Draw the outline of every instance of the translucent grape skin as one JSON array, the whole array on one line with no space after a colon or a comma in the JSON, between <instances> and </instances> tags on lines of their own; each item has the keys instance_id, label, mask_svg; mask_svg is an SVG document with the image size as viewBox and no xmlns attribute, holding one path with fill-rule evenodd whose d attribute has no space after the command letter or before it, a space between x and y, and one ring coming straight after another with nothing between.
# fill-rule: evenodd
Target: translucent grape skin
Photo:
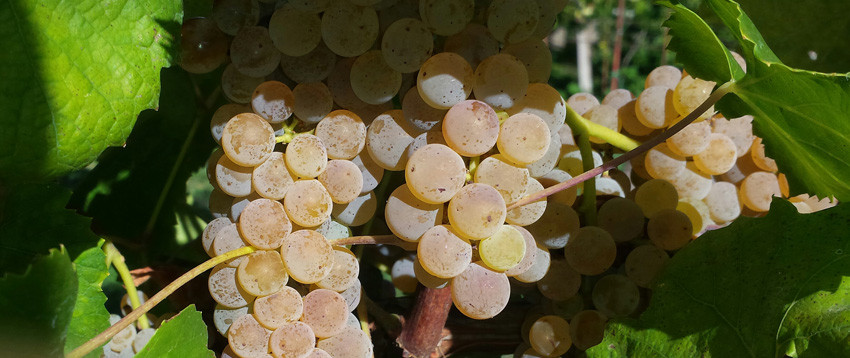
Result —
<instances>
[{"instance_id":1,"label":"translucent grape skin","mask_svg":"<svg viewBox=\"0 0 850 358\"><path fill-rule=\"evenodd\" d=\"M432 227L441 223L443 218L443 210L444 206L441 204L430 204L423 202L415 197L408 188L407 184L403 184L393 191L387 201L385 208L385 213L384 217L387 223L388 228L397 236L402 239L408 241L417 241L425 231Z\"/></svg>"},{"instance_id":2,"label":"translucent grape skin","mask_svg":"<svg viewBox=\"0 0 850 358\"><path fill-rule=\"evenodd\" d=\"M539 17L539 8L536 2L527 1L496 0L491 2L487 12L487 27L496 39L504 43L510 44L523 41L530 37L535 31Z\"/></svg>"},{"instance_id":3,"label":"translucent grape skin","mask_svg":"<svg viewBox=\"0 0 850 358\"><path fill-rule=\"evenodd\" d=\"M640 293L637 286L625 276L617 274L603 276L593 288L592 297L595 308L608 317L624 317L629 315L636 310L640 302Z\"/></svg>"},{"instance_id":4,"label":"translucent grape skin","mask_svg":"<svg viewBox=\"0 0 850 358\"><path fill-rule=\"evenodd\" d=\"M319 123L324 117L330 113L333 107L333 98L331 93L327 86L322 82L307 82L300 83L292 90L295 102L293 108L293 112L300 120L310 124Z\"/></svg>"},{"instance_id":5,"label":"translucent grape skin","mask_svg":"<svg viewBox=\"0 0 850 358\"><path fill-rule=\"evenodd\" d=\"M187 19L183 24L181 30L181 47L180 66L188 72L197 74L208 73L219 67L226 59L228 47L227 38L218 28L214 21L204 18Z\"/></svg>"},{"instance_id":6,"label":"translucent grape skin","mask_svg":"<svg viewBox=\"0 0 850 358\"><path fill-rule=\"evenodd\" d=\"M287 166L292 173L301 178L314 178L324 171L327 165L328 157L328 153L324 144L320 138L314 135L306 134L296 136L287 146L285 158Z\"/></svg>"},{"instance_id":7,"label":"translucent grape skin","mask_svg":"<svg viewBox=\"0 0 850 358\"><path fill-rule=\"evenodd\" d=\"M334 203L344 204L349 203L356 199L360 195L363 185L363 179L362 174L356 164L347 160L330 160L325 171L318 176L318 179L327 190Z\"/></svg>"},{"instance_id":8,"label":"translucent grape skin","mask_svg":"<svg viewBox=\"0 0 850 358\"><path fill-rule=\"evenodd\" d=\"M266 27L258 26L246 26L239 30L239 31L231 42L230 53L229 51L231 61L238 71L247 76L256 77L262 77L271 74L280 63L281 53L276 49L272 40Z\"/></svg>"},{"instance_id":9,"label":"translucent grape skin","mask_svg":"<svg viewBox=\"0 0 850 358\"><path fill-rule=\"evenodd\" d=\"M414 152L409 159L405 169L405 178L413 194L419 199L427 203L435 204L447 202L458 192L465 182L466 167L461 157L449 147L439 144L429 144Z\"/></svg>"},{"instance_id":10,"label":"translucent grape skin","mask_svg":"<svg viewBox=\"0 0 850 358\"><path fill-rule=\"evenodd\" d=\"M474 15L475 5L473 0L423 0L419 2L419 14L430 31L442 36L447 36L455 34L463 30L466 25L471 21Z\"/></svg>"},{"instance_id":11,"label":"translucent grape skin","mask_svg":"<svg viewBox=\"0 0 850 358\"><path fill-rule=\"evenodd\" d=\"M309 325L303 322L292 322L279 327L270 335L268 344L271 352L275 358L296 357L305 357L314 349L316 342L315 334Z\"/></svg>"},{"instance_id":12,"label":"translucent grape skin","mask_svg":"<svg viewBox=\"0 0 850 358\"><path fill-rule=\"evenodd\" d=\"M604 336L607 317L598 311L594 310L584 310L577 313L570 322L570 332L573 344L580 349L586 350L602 342Z\"/></svg>"},{"instance_id":13,"label":"translucent grape skin","mask_svg":"<svg viewBox=\"0 0 850 358\"><path fill-rule=\"evenodd\" d=\"M253 169L252 176L252 188L256 193L265 198L273 200L280 200L284 198L286 193L293 184L295 179L289 171L286 165L284 154L280 152L272 152L266 160L261 164Z\"/></svg>"},{"instance_id":14,"label":"translucent grape skin","mask_svg":"<svg viewBox=\"0 0 850 358\"><path fill-rule=\"evenodd\" d=\"M520 226L513 225L513 228L520 232L525 242L525 253L521 261L513 267L506 270L505 274L510 277L516 276L524 273L531 268L535 261L538 250L536 242L530 232L524 228Z\"/></svg>"},{"instance_id":15,"label":"translucent grape skin","mask_svg":"<svg viewBox=\"0 0 850 358\"><path fill-rule=\"evenodd\" d=\"M302 321L311 327L316 337L323 338L327 338L335 335L343 331L346 326L348 315L348 305L342 296L338 293L334 291L326 289L317 289L312 291L304 297L304 308Z\"/></svg>"},{"instance_id":16,"label":"translucent grape skin","mask_svg":"<svg viewBox=\"0 0 850 358\"><path fill-rule=\"evenodd\" d=\"M637 237L643 233L644 225L644 217L643 212L637 204L630 200L622 198L612 198L603 204L598 211L598 220L599 226L609 232L614 240L619 243L628 241Z\"/></svg>"},{"instance_id":17,"label":"translucent grape skin","mask_svg":"<svg viewBox=\"0 0 850 358\"><path fill-rule=\"evenodd\" d=\"M237 269L237 280L240 285L245 291L254 296L267 296L282 289L288 280L288 275L285 269L279 253L271 250L261 250L250 254L242 261Z\"/></svg>"},{"instance_id":18,"label":"translucent grape skin","mask_svg":"<svg viewBox=\"0 0 850 358\"><path fill-rule=\"evenodd\" d=\"M239 230L244 240L252 246L266 250L270 250L277 249L281 244L285 236L290 233L292 226L286 214L283 206L280 202L263 198L257 200L251 201L241 213L239 219Z\"/></svg>"},{"instance_id":19,"label":"translucent grape skin","mask_svg":"<svg viewBox=\"0 0 850 358\"><path fill-rule=\"evenodd\" d=\"M498 117L492 107L482 101L474 100L466 100L452 106L445 114L442 125L442 132L447 144L461 155L468 157L479 156L489 151L496 144L500 131L500 125Z\"/></svg>"},{"instance_id":20,"label":"translucent grape skin","mask_svg":"<svg viewBox=\"0 0 850 358\"><path fill-rule=\"evenodd\" d=\"M252 315L245 315L236 319L228 331L228 342L232 350L241 357L253 357L268 352L269 348L269 338L271 332L258 323Z\"/></svg>"},{"instance_id":21,"label":"translucent grape skin","mask_svg":"<svg viewBox=\"0 0 850 358\"><path fill-rule=\"evenodd\" d=\"M548 357L555 357L563 355L568 351L572 344L572 339L570 333L570 326L567 321L561 317L553 315L548 315L540 318L533 323L530 329L529 336L530 343L536 352L540 352Z\"/></svg>"},{"instance_id":22,"label":"translucent grape skin","mask_svg":"<svg viewBox=\"0 0 850 358\"><path fill-rule=\"evenodd\" d=\"M606 271L613 263L616 256L616 245L613 239L609 233L603 229L593 226L586 226L579 229L575 236L571 237L564 249L564 254L567 261L576 271L584 275L597 275Z\"/></svg>"},{"instance_id":23,"label":"translucent grape skin","mask_svg":"<svg viewBox=\"0 0 850 358\"><path fill-rule=\"evenodd\" d=\"M366 144L366 128L365 124L357 114L347 110L336 110L326 115L316 126L315 133L327 150L327 157L331 159L342 159L349 160L355 157L362 151Z\"/></svg>"},{"instance_id":24,"label":"translucent grape skin","mask_svg":"<svg viewBox=\"0 0 850 358\"><path fill-rule=\"evenodd\" d=\"M324 236L317 232L312 230L298 230L286 236L280 250L283 261L287 271L293 279L299 282L308 284L318 282L327 276L331 271L333 267L329 263L333 262L333 249Z\"/></svg>"},{"instance_id":25,"label":"translucent grape skin","mask_svg":"<svg viewBox=\"0 0 850 358\"><path fill-rule=\"evenodd\" d=\"M691 222L685 214L674 209L666 209L661 210L651 217L647 225L647 235L654 244L663 249L670 251L681 248L691 240L693 231L693 226Z\"/></svg>"},{"instance_id":26,"label":"translucent grape skin","mask_svg":"<svg viewBox=\"0 0 850 358\"><path fill-rule=\"evenodd\" d=\"M410 18L404 18L396 21L384 32L381 44L381 52L387 64L394 70L403 73L408 73L417 71L424 62L430 57L433 50L433 36L421 20Z\"/></svg>"},{"instance_id":27,"label":"translucent grape skin","mask_svg":"<svg viewBox=\"0 0 850 358\"><path fill-rule=\"evenodd\" d=\"M494 108L503 110L512 107L526 95L529 83L528 74L524 64L512 55L501 53L490 57L481 62L475 70L475 81L472 89L476 98L490 105Z\"/></svg>"},{"instance_id":28,"label":"translucent grape skin","mask_svg":"<svg viewBox=\"0 0 850 358\"><path fill-rule=\"evenodd\" d=\"M276 81L268 81L259 85L254 91L251 102L254 112L258 114L269 122L274 124L283 122L291 116L293 112L295 99L292 91L286 84Z\"/></svg>"},{"instance_id":29,"label":"translucent grape skin","mask_svg":"<svg viewBox=\"0 0 850 358\"><path fill-rule=\"evenodd\" d=\"M472 247L469 241L459 236L455 230L450 226L446 225L439 225L433 227L425 232L419 240L417 251L417 256L420 264L430 274L440 278L451 278L460 274L469 266L472 256Z\"/></svg>"},{"instance_id":30,"label":"translucent grape skin","mask_svg":"<svg viewBox=\"0 0 850 358\"><path fill-rule=\"evenodd\" d=\"M548 126L539 116L529 113L518 113L510 117L502 123L497 143L500 153L512 162L520 164L524 166L542 158L546 153L549 148L551 135Z\"/></svg>"},{"instance_id":31,"label":"translucent grape skin","mask_svg":"<svg viewBox=\"0 0 850 358\"><path fill-rule=\"evenodd\" d=\"M669 259L669 255L663 250L654 245L641 245L632 250L626 258L625 265L625 275L640 287L650 288L659 272L661 271L666 263Z\"/></svg>"},{"instance_id":32,"label":"translucent grape skin","mask_svg":"<svg viewBox=\"0 0 850 358\"><path fill-rule=\"evenodd\" d=\"M313 227L321 224L330 218L333 207L333 203L330 195L319 180L297 180L290 189L284 199L284 208L288 217L294 223L303 227Z\"/></svg>"},{"instance_id":33,"label":"translucent grape skin","mask_svg":"<svg viewBox=\"0 0 850 358\"><path fill-rule=\"evenodd\" d=\"M506 216L506 206L504 200L498 191L488 184L472 183L461 188L449 202L448 209L449 221L454 229L462 236L468 239L479 240L487 238L493 235L501 228Z\"/></svg>"},{"instance_id":34,"label":"translucent grape skin","mask_svg":"<svg viewBox=\"0 0 850 358\"><path fill-rule=\"evenodd\" d=\"M499 273L486 268L483 263L473 262L459 275L453 278L451 286L453 302L460 312L473 319L486 319L494 317L506 307L510 294L510 283L505 273Z\"/></svg>"},{"instance_id":35,"label":"translucent grape skin","mask_svg":"<svg viewBox=\"0 0 850 358\"><path fill-rule=\"evenodd\" d=\"M269 123L265 121L262 117L252 113L241 113L230 119L223 129L221 143L223 149L228 158L238 165L246 167L254 167L266 160L273 150L275 142L274 131Z\"/></svg>"},{"instance_id":36,"label":"translucent grape skin","mask_svg":"<svg viewBox=\"0 0 850 358\"><path fill-rule=\"evenodd\" d=\"M464 58L457 54L449 52L443 52L430 57L421 67L417 79L417 88L423 100L432 107L440 109L448 109L460 102L467 99L472 92L475 79L473 71L469 64Z\"/></svg>"},{"instance_id":37,"label":"translucent grape skin","mask_svg":"<svg viewBox=\"0 0 850 358\"><path fill-rule=\"evenodd\" d=\"M269 329L275 329L288 323L299 320L302 315L303 309L303 301L301 296L293 287L285 286L280 290L270 295L259 297L254 301L253 308L253 314L259 323Z\"/></svg>"},{"instance_id":38,"label":"translucent grape skin","mask_svg":"<svg viewBox=\"0 0 850 358\"><path fill-rule=\"evenodd\" d=\"M408 147L413 141L417 133L415 129L407 123L401 110L391 110L376 117L367 130L366 134L368 154L375 163L387 170L397 171L405 169L408 159Z\"/></svg>"},{"instance_id":39,"label":"translucent grape skin","mask_svg":"<svg viewBox=\"0 0 850 358\"><path fill-rule=\"evenodd\" d=\"M323 14L321 28L323 42L335 53L341 56L348 57L358 56L369 50L377 38L379 31L379 26L377 14L373 8L357 6L347 1L334 1Z\"/></svg>"},{"instance_id":40,"label":"translucent grape skin","mask_svg":"<svg viewBox=\"0 0 850 358\"><path fill-rule=\"evenodd\" d=\"M281 7L274 12L270 18L268 27L270 37L277 49L287 56L301 56L305 55L314 49L321 41L321 22L320 17L316 14L311 14L298 9L290 5Z\"/></svg>"},{"instance_id":41,"label":"translucent grape skin","mask_svg":"<svg viewBox=\"0 0 850 358\"><path fill-rule=\"evenodd\" d=\"M400 89L402 79L402 75L387 64L380 50L374 50L365 53L357 58L352 66L350 78L352 89L357 97L365 103L373 105L387 103L397 94Z\"/></svg>"},{"instance_id":42,"label":"translucent grape skin","mask_svg":"<svg viewBox=\"0 0 850 358\"><path fill-rule=\"evenodd\" d=\"M537 286L540 292L546 297L554 301L563 301L572 297L578 293L580 288L582 279L581 275L577 272L564 260L551 260L549 269L546 274L537 282Z\"/></svg>"},{"instance_id":43,"label":"translucent grape skin","mask_svg":"<svg viewBox=\"0 0 850 358\"><path fill-rule=\"evenodd\" d=\"M502 225L495 234L478 242L478 253L481 260L487 267L498 272L503 272L512 268L519 264L525 256L525 239L521 233L513 227L509 225Z\"/></svg>"}]
</instances>

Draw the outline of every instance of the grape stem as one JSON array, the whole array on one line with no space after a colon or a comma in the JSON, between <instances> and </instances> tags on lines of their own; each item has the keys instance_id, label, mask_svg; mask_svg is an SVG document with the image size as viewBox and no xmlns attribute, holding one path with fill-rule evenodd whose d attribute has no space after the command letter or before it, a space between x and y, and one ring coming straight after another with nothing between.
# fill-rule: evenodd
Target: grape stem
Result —
<instances>
[{"instance_id":1,"label":"grape stem","mask_svg":"<svg viewBox=\"0 0 850 358\"><path fill-rule=\"evenodd\" d=\"M544 198L588 180L620 165L634 158L661 143L672 136L697 119L700 115L706 111L725 95L732 91L734 82L727 82L720 86L699 106L680 121L675 124L665 131L659 134L636 148L601 165L573 178L532 194L526 196L522 199L510 205L507 209L510 210L533 202Z\"/></svg>"},{"instance_id":2,"label":"grape stem","mask_svg":"<svg viewBox=\"0 0 850 358\"><path fill-rule=\"evenodd\" d=\"M141 305L138 293L131 274L125 262L125 259L112 242L106 242L103 248L106 258L107 267L110 265L114 266L124 285L133 310L137 309ZM145 329L150 328L150 323L146 315L141 315L138 320L138 322L140 329Z\"/></svg>"},{"instance_id":3,"label":"grape stem","mask_svg":"<svg viewBox=\"0 0 850 358\"><path fill-rule=\"evenodd\" d=\"M294 132L295 127L299 124L299 120L296 118L294 118L289 126L285 125L283 126L284 134L280 136L275 137L276 143L289 143L296 137L300 135L307 134L313 134L315 130L312 130L304 132Z\"/></svg>"},{"instance_id":4,"label":"grape stem","mask_svg":"<svg viewBox=\"0 0 850 358\"><path fill-rule=\"evenodd\" d=\"M569 125L572 131L577 137L577 142L582 160L582 168L585 172L593 169L593 162L589 125L593 123L585 119L575 112L571 107L567 105L566 124ZM582 202L580 208L585 220L585 225L592 226L596 224L596 201L595 178L592 177L587 180L587 185L583 186Z\"/></svg>"},{"instance_id":5,"label":"grape stem","mask_svg":"<svg viewBox=\"0 0 850 358\"><path fill-rule=\"evenodd\" d=\"M104 344L117 334L142 316L172 293L194 278L221 263L234 258L252 253L257 250L249 246L240 248L212 258L193 268L165 287L139 307L135 309L109 328L67 354L65 358L81 358Z\"/></svg>"},{"instance_id":6,"label":"grape stem","mask_svg":"<svg viewBox=\"0 0 850 358\"><path fill-rule=\"evenodd\" d=\"M471 158L470 159L468 170L466 176L466 181L468 182L472 182L474 177L474 175L478 165L480 164L480 156L476 156Z\"/></svg>"},{"instance_id":7,"label":"grape stem","mask_svg":"<svg viewBox=\"0 0 850 358\"><path fill-rule=\"evenodd\" d=\"M355 236L332 240L330 240L331 245L336 246L358 245L379 244L393 245L409 251L415 250L417 246L417 242L410 242L400 239L393 235L378 235L374 236L370 235L365 235L363 236Z\"/></svg>"}]
</instances>

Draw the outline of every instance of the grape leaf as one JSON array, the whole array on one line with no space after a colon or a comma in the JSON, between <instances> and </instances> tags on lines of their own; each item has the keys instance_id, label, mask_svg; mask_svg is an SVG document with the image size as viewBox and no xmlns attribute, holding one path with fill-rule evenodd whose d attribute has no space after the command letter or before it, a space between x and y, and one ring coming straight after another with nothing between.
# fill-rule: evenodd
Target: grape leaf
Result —
<instances>
[{"instance_id":1,"label":"grape leaf","mask_svg":"<svg viewBox=\"0 0 850 358\"><path fill-rule=\"evenodd\" d=\"M754 132L764 138L767 154L776 160L780 170L787 175L792 194L808 193L823 197L834 196L842 201L850 200L850 182L844 179L850 176L850 159L845 154L850 148L850 74L828 74L799 70L784 65L767 45L755 26L737 4L729 0L708 0L707 4L732 31L733 36L740 42L747 65L747 74L729 87L731 93L719 101L716 107L727 117L736 117L746 114L755 115ZM678 57L690 73L712 75L704 79L722 82L726 79L716 76L717 63L692 56ZM708 37L703 21L694 26L694 22L667 21L672 37L685 37L697 32ZM670 48L678 53L700 51L698 43L683 41L671 41ZM673 6L674 12L693 20L694 14L682 6Z\"/></svg>"},{"instance_id":2,"label":"grape leaf","mask_svg":"<svg viewBox=\"0 0 850 358\"><path fill-rule=\"evenodd\" d=\"M213 352L207 349L207 329L200 312L195 309L194 305L190 305L174 317L163 323L143 350L137 354L136 358L178 357L183 358L206 357L214 357Z\"/></svg>"},{"instance_id":3,"label":"grape leaf","mask_svg":"<svg viewBox=\"0 0 850 358\"><path fill-rule=\"evenodd\" d=\"M0 272L26 267L35 255L43 255L58 244L63 244L71 256L77 255L94 246L99 240L90 230L90 220L64 208L71 194L69 190L57 184L48 183L46 184L25 184L0 190L6 194L0 193L0 255Z\"/></svg>"},{"instance_id":4,"label":"grape leaf","mask_svg":"<svg viewBox=\"0 0 850 358\"><path fill-rule=\"evenodd\" d=\"M0 38L4 47L0 59L0 76L4 83L0 92L0 181L29 181L54 177L92 162L107 146L123 144L141 110L158 106L160 68L171 64L176 53L182 16L181 0L134 1L117 0L104 3L98 0L63 1L59 0L22 1L14 0L0 3Z\"/></svg>"},{"instance_id":5,"label":"grape leaf","mask_svg":"<svg viewBox=\"0 0 850 358\"><path fill-rule=\"evenodd\" d=\"M8 274L0 280L0 343L5 357L62 357L66 332L71 319L77 293L77 279L67 252L63 249L59 250L53 249L49 254L39 257L22 275Z\"/></svg>"},{"instance_id":6,"label":"grape leaf","mask_svg":"<svg viewBox=\"0 0 850 358\"><path fill-rule=\"evenodd\" d=\"M101 288L101 284L108 274L105 255L101 248L101 244L85 251L74 260L74 267L78 281L77 297L65 344L66 353L81 345L109 327L109 312L105 309L106 297ZM85 356L95 358L100 357L101 350L96 349Z\"/></svg>"},{"instance_id":7,"label":"grape leaf","mask_svg":"<svg viewBox=\"0 0 850 358\"><path fill-rule=\"evenodd\" d=\"M846 234L850 228L850 206L843 205L813 214L798 214L793 206L783 200L774 200L768 216L761 218L739 218L729 227L709 232L685 247L671 259L657 282L649 308L636 320L610 321L602 343L588 351L588 357L627 357L650 356L684 357L705 356L728 357L782 357L787 351L801 356L850 356L850 242Z\"/></svg>"}]
</instances>

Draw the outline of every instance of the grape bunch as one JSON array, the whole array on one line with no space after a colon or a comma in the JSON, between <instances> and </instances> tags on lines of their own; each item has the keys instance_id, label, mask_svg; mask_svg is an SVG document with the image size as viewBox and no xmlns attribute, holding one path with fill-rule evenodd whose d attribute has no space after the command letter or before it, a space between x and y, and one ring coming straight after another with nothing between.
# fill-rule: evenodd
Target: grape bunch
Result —
<instances>
[{"instance_id":1,"label":"grape bunch","mask_svg":"<svg viewBox=\"0 0 850 358\"><path fill-rule=\"evenodd\" d=\"M102 357L107 358L112 358L133 357L143 349L148 343L156 332L156 327L159 327L160 323L174 314L166 314L161 317L156 317L151 314L147 314L148 321L154 321L153 327L147 327L140 325L132 324L123 329L112 338L107 344L103 346L103 352ZM128 295L126 293L121 300L121 313L125 315L129 314L133 309ZM110 325L116 324L122 317L116 314L110 314L109 319ZM147 296L141 291L137 291L139 301L143 303L147 300Z\"/></svg>"},{"instance_id":2,"label":"grape bunch","mask_svg":"<svg viewBox=\"0 0 850 358\"><path fill-rule=\"evenodd\" d=\"M607 319L637 315L646 306L649 289L671 255L705 231L725 225L741 215L765 213L773 196L787 196L787 183L752 132L752 117L726 119L710 110L673 137L633 160L622 170L612 170L595 179L598 205L591 216L578 204L586 183L514 208L514 202L583 173L582 152L566 119L570 108L586 120L644 142L682 119L708 97L715 84L694 78L671 66L661 66L648 75L645 90L635 99L628 90L613 90L601 101L587 92L565 98L548 82L553 58L543 38L550 32L566 0L494 0L483 6L472 0L382 0L291 1L218 0L210 17L187 20L183 27L182 67L192 73L207 73L227 64L221 76L222 91L231 103L219 107L210 120L211 135L219 145L207 162L207 175L214 188L208 204L214 217L202 234L203 247L212 258L248 245L256 251L215 266L208 279L210 295L218 303L213 315L216 329L229 342L223 357L371 357L373 346L353 312L362 297L359 256L340 244L358 228L380 216L388 231L414 251L391 256L393 281L401 291L412 292L419 286L450 289L455 308L473 320L498 316L517 292L538 301L524 322L518 355L553 357L600 343ZM590 137L594 167L618 152L602 138ZM791 199L802 213L834 204L805 196ZM396 187L381 188L386 172L403 172L404 182Z\"/></svg>"}]
</instances>

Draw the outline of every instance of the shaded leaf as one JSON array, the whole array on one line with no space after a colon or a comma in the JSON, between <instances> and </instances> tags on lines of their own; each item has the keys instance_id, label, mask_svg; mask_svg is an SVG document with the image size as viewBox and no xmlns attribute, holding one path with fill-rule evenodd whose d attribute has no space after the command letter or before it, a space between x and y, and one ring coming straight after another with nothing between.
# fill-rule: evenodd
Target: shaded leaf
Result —
<instances>
[{"instance_id":1,"label":"shaded leaf","mask_svg":"<svg viewBox=\"0 0 850 358\"><path fill-rule=\"evenodd\" d=\"M200 312L195 309L194 305L190 305L174 317L163 323L143 350L137 354L135 358L181 357L179 358L214 357L214 353L207 348L207 329Z\"/></svg>"},{"instance_id":2,"label":"shaded leaf","mask_svg":"<svg viewBox=\"0 0 850 358\"><path fill-rule=\"evenodd\" d=\"M77 297L65 344L66 353L81 345L109 327L109 313L106 309L105 304L107 299L102 290L101 285L108 274L105 255L101 248L101 244L96 247L86 250L74 260L74 267L78 281ZM100 357L101 350L97 348L85 357Z\"/></svg>"},{"instance_id":3,"label":"shaded leaf","mask_svg":"<svg viewBox=\"0 0 850 358\"><path fill-rule=\"evenodd\" d=\"M828 356L850 356L850 251L850 242L846 234L850 228L850 207L844 205L812 214L798 214L793 206L783 200L774 200L770 213L764 218L739 218L729 227L709 232L684 248L671 259L658 281L649 307L638 320L622 320L609 323L603 343L588 351L588 357L632 357L647 356L692 357L703 353L717 357L781 357L795 347L800 357L810 353L829 352Z\"/></svg>"},{"instance_id":4,"label":"shaded leaf","mask_svg":"<svg viewBox=\"0 0 850 358\"><path fill-rule=\"evenodd\" d=\"M0 3L0 36L4 48L0 56L0 78L4 79L0 93L0 179L7 181L27 181L55 177L92 162L105 147L123 144L141 110L156 107L158 102L160 69L171 64L177 47L182 16L181 0L136 1L120 0L105 2L94 0L69 1L53 0L24 1L13 0Z\"/></svg>"},{"instance_id":5,"label":"shaded leaf","mask_svg":"<svg viewBox=\"0 0 850 358\"><path fill-rule=\"evenodd\" d=\"M74 308L77 291L77 279L67 252L63 250L51 250L49 254L39 257L22 275L8 274L0 280L0 343L5 357L62 357L65 337Z\"/></svg>"}]
</instances>

